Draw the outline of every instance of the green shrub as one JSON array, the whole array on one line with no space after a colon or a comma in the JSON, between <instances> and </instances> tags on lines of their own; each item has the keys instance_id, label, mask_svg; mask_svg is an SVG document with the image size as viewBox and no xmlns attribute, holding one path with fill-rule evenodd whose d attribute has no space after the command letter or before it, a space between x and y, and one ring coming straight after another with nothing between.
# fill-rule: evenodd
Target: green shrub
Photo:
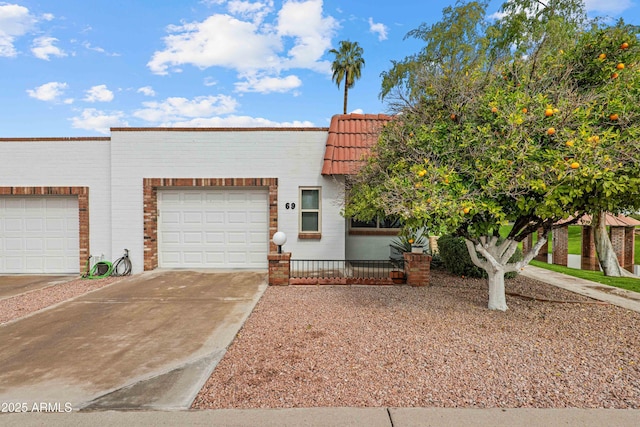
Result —
<instances>
[{"instance_id":1,"label":"green shrub","mask_svg":"<svg viewBox=\"0 0 640 427\"><path fill-rule=\"evenodd\" d=\"M480 278L486 278L487 274L484 270L476 266L472 261L465 243L464 238L450 235L446 235L438 238L438 247L442 263L448 272L455 275ZM516 262L523 259L522 251L519 247L510 259L510 262ZM505 278L512 278L517 276L517 272L510 272L505 274Z\"/></svg>"}]
</instances>

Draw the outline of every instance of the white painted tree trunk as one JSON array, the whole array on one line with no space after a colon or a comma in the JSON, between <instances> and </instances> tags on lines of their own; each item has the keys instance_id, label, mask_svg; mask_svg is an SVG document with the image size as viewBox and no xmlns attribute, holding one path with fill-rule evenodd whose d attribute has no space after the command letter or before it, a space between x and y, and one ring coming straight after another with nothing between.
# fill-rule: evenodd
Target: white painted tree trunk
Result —
<instances>
[{"instance_id":1,"label":"white painted tree trunk","mask_svg":"<svg viewBox=\"0 0 640 427\"><path fill-rule=\"evenodd\" d=\"M624 276L627 277L638 277L621 267L614 250L606 228L606 216L605 212L599 212L592 215L592 226L594 234L595 247L599 262L605 276L618 277Z\"/></svg>"},{"instance_id":2,"label":"white painted tree trunk","mask_svg":"<svg viewBox=\"0 0 640 427\"><path fill-rule=\"evenodd\" d=\"M523 260L513 263L509 263L510 258L515 252L518 246L518 241L507 239L498 245L498 238L494 236L482 236L477 244L469 240L465 239L466 245L472 261L477 266L487 272L489 289L489 298L488 309L493 310L507 311L505 287L505 273L515 271L519 271L527 265L538 253L540 249L547 241L546 236L541 236L531 250L525 254ZM480 254L484 259L479 258Z\"/></svg>"},{"instance_id":3,"label":"white painted tree trunk","mask_svg":"<svg viewBox=\"0 0 640 427\"><path fill-rule=\"evenodd\" d=\"M504 270L493 271L491 268L488 272L489 297L488 308L491 310L495 310L506 311L507 309L505 289L505 274Z\"/></svg>"}]
</instances>

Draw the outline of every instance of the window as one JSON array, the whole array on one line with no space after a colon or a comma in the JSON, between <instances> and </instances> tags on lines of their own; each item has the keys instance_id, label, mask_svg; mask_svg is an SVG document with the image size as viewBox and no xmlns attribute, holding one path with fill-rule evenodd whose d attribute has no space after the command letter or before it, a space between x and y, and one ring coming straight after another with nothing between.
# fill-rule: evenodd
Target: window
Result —
<instances>
[{"instance_id":1,"label":"window","mask_svg":"<svg viewBox=\"0 0 640 427\"><path fill-rule=\"evenodd\" d=\"M320 238L321 228L321 189L318 187L300 187L300 202L299 233L299 237L304 238Z\"/></svg>"},{"instance_id":2,"label":"window","mask_svg":"<svg viewBox=\"0 0 640 427\"><path fill-rule=\"evenodd\" d=\"M352 218L350 221L350 227L349 234L360 234L367 235L371 234L388 235L397 235L402 227L402 221L398 218L377 218L366 222L357 220Z\"/></svg>"}]
</instances>

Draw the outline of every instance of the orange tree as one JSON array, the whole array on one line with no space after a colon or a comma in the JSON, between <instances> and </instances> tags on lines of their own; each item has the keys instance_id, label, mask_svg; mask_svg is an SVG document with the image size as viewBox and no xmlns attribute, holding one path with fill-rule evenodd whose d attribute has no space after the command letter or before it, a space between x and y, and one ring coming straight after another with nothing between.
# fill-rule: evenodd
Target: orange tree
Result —
<instances>
[{"instance_id":1,"label":"orange tree","mask_svg":"<svg viewBox=\"0 0 640 427\"><path fill-rule=\"evenodd\" d=\"M638 208L640 199L640 62L637 29L620 23L613 27L592 27L564 40L545 37L526 54L516 56L504 50L500 57L486 49L486 61L474 60L454 71L445 63L436 68L432 62L426 67L437 70L423 79L419 94L383 130L366 164L349 184L345 214L367 220L380 213L400 216L409 227L424 226L435 232L452 232L464 237L473 262L488 273L490 309L507 310L503 274L521 269L536 255L555 222L599 210L617 211ZM544 229L543 235L520 262L508 263L521 240L540 228ZM499 227L508 224L512 227L506 240L499 239Z\"/></svg>"}]
</instances>

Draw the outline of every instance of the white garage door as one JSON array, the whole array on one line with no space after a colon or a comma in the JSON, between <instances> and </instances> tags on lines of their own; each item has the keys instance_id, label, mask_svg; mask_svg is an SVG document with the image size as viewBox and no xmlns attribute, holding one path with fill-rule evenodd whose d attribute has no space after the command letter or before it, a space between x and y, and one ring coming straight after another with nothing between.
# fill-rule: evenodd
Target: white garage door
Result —
<instances>
[{"instance_id":1,"label":"white garage door","mask_svg":"<svg viewBox=\"0 0 640 427\"><path fill-rule=\"evenodd\" d=\"M0 273L79 273L79 218L77 197L57 196L53 197L39 196L0 196Z\"/></svg>"},{"instance_id":2,"label":"white garage door","mask_svg":"<svg viewBox=\"0 0 640 427\"><path fill-rule=\"evenodd\" d=\"M158 191L158 205L159 217L158 242L159 266L166 268L230 268L263 269L267 268L268 237L268 190L239 188L237 189L196 189L162 190Z\"/></svg>"}]
</instances>

